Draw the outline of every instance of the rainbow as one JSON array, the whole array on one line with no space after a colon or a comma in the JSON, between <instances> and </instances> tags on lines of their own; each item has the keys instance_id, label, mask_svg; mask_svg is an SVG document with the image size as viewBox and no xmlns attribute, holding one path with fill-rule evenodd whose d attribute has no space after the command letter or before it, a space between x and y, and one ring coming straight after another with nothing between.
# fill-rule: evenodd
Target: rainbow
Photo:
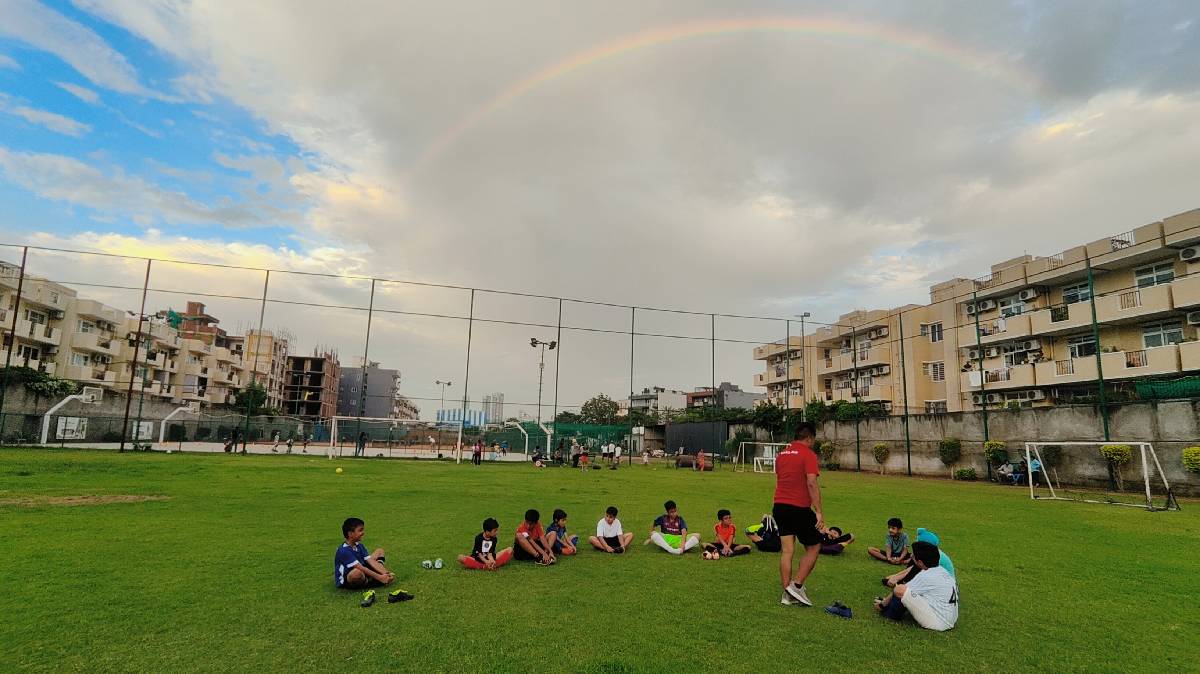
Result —
<instances>
[{"instance_id":1,"label":"rainbow","mask_svg":"<svg viewBox=\"0 0 1200 674\"><path fill-rule=\"evenodd\" d=\"M450 127L431 142L409 171L410 175L417 172L492 114L533 90L563 77L616 57L643 50L702 37L751 32L773 32L856 38L911 52L944 62L954 67L992 78L1013 89L1036 96L1043 86L1035 74L1005 62L998 56L974 51L934 35L899 29L893 26L831 17L760 17L698 21L633 34L574 54L517 82Z\"/></svg>"}]
</instances>

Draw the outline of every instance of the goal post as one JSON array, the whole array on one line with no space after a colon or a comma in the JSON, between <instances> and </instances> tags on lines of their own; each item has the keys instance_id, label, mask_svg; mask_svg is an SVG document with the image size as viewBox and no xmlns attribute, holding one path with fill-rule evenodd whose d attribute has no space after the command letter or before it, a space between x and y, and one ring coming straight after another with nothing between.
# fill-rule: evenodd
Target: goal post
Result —
<instances>
[{"instance_id":1,"label":"goal post","mask_svg":"<svg viewBox=\"0 0 1200 674\"><path fill-rule=\"evenodd\" d=\"M1180 509L1152 443L1140 441L1109 440L1111 441L1035 442L1024 442L1024 481L1028 485L1031 500L1049 500L1072 501L1142 508L1151 511ZM1057 466L1060 461L1071 462L1075 476L1066 487L1057 478ZM1123 471L1133 468L1138 478L1129 485L1124 484ZM1097 484L1106 486L1100 488L1101 498L1089 498ZM1105 448L1115 453L1116 459L1112 461L1104 454ZM1137 503L1118 500L1136 495ZM1053 448L1055 456L1048 456Z\"/></svg>"},{"instance_id":2,"label":"goal post","mask_svg":"<svg viewBox=\"0 0 1200 674\"><path fill-rule=\"evenodd\" d=\"M351 456L358 456L360 441L363 445L362 456L368 456L368 450L381 454L385 448L388 458L397 453L406 456L429 454L433 455L451 447L452 438L443 437L443 433L450 433L444 425L436 422L411 419L348 416L347 415L329 417L328 458L341 457L348 449Z\"/></svg>"},{"instance_id":3,"label":"goal post","mask_svg":"<svg viewBox=\"0 0 1200 674\"><path fill-rule=\"evenodd\" d=\"M786 447L788 443L758 442L740 442L734 460L734 472L774 473L775 467L775 459L778 453Z\"/></svg>"}]
</instances>

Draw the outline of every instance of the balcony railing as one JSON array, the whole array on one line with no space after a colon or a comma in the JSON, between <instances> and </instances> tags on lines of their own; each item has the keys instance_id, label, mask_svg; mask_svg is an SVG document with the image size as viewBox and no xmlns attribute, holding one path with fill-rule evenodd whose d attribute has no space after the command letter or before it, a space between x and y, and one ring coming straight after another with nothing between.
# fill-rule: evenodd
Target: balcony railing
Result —
<instances>
[{"instance_id":1,"label":"balcony railing","mask_svg":"<svg viewBox=\"0 0 1200 674\"><path fill-rule=\"evenodd\" d=\"M1055 361L1056 375L1058 376L1073 375L1075 371L1074 364L1074 360L1070 359L1066 360Z\"/></svg>"},{"instance_id":2,"label":"balcony railing","mask_svg":"<svg viewBox=\"0 0 1200 674\"><path fill-rule=\"evenodd\" d=\"M1134 231L1129 231L1124 233L1112 236L1109 240L1110 246L1112 251L1119 251L1131 247L1136 244Z\"/></svg>"},{"instance_id":3,"label":"balcony railing","mask_svg":"<svg viewBox=\"0 0 1200 674\"><path fill-rule=\"evenodd\" d=\"M1121 310L1126 310L1136 308L1141 306L1141 295L1139 290L1130 291L1121 293L1119 297L1119 305Z\"/></svg>"},{"instance_id":4,"label":"balcony railing","mask_svg":"<svg viewBox=\"0 0 1200 674\"><path fill-rule=\"evenodd\" d=\"M1068 305L1056 305L1051 307L1050 308L1050 318L1051 322L1060 322L1068 320L1069 316L1069 309Z\"/></svg>"},{"instance_id":5,"label":"balcony railing","mask_svg":"<svg viewBox=\"0 0 1200 674\"><path fill-rule=\"evenodd\" d=\"M1126 368L1134 368L1147 367L1149 364L1146 350L1138 350L1136 351L1130 351L1126 352Z\"/></svg>"},{"instance_id":6,"label":"balcony railing","mask_svg":"<svg viewBox=\"0 0 1200 674\"><path fill-rule=\"evenodd\" d=\"M1011 379L1011 370L1007 368L987 371L985 374L985 382L990 383L1008 381Z\"/></svg>"}]
</instances>

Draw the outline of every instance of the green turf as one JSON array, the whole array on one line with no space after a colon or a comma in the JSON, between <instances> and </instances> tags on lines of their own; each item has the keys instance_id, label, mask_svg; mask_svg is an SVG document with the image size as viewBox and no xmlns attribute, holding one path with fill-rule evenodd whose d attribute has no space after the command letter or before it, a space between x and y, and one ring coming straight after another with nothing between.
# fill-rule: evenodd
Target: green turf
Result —
<instances>
[{"instance_id":1,"label":"green turf","mask_svg":"<svg viewBox=\"0 0 1200 674\"><path fill-rule=\"evenodd\" d=\"M740 529L771 508L772 476L634 468L589 473L503 464L482 466L292 457L185 455L0 449L0 565L0 670L210 671L214 670L497 671L933 671L1184 671L1200 663L1196 583L1200 504L1185 501L1183 512L1155 513L1110 506L1029 501L1020 488L832 472L822 477L828 519L861 537L842 558L822 557L810 582L810 595L821 607L840 599L856 612L849 622L813 609L780 606L776 555L760 553L716 562L674 557L640 544L664 499L673 498L694 530L709 536L717 507L731 508ZM943 634L883 622L869 610L886 565L866 559L865 546L878 543L892 515L939 532L958 569L963 611L957 629ZM566 508L572 529L587 534L608 504L618 505L625 528L638 534L633 551L621 558L588 551L548 569L515 563L495 573L420 569L419 560L465 553L485 516L496 516L507 541L525 508ZM367 545L385 547L399 586L417 595L413 602L359 609L357 595L331 587L331 561L344 516L365 518ZM27 496L161 494L169 500L72 506L13 504Z\"/></svg>"}]
</instances>

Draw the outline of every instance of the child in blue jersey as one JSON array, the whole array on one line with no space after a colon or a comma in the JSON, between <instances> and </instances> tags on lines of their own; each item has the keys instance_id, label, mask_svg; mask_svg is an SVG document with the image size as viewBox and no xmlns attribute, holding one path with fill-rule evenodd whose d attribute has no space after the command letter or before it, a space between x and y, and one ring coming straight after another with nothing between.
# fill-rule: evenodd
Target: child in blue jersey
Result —
<instances>
[{"instance_id":1,"label":"child in blue jersey","mask_svg":"<svg viewBox=\"0 0 1200 674\"><path fill-rule=\"evenodd\" d=\"M358 518L350 517L343 522L342 529L345 541L336 551L334 563L334 587L354 589L367 587L375 584L387 585L394 581L395 577L384 565L384 550L380 548L369 554L366 547L361 542L364 535L364 521Z\"/></svg>"},{"instance_id":2,"label":"child in blue jersey","mask_svg":"<svg viewBox=\"0 0 1200 674\"><path fill-rule=\"evenodd\" d=\"M553 523L545 529L546 539L550 543L552 552L557 556L568 556L576 554L577 550L578 535L569 535L566 528L567 514L563 509L554 509L552 517Z\"/></svg>"},{"instance_id":3,"label":"child in blue jersey","mask_svg":"<svg viewBox=\"0 0 1200 674\"><path fill-rule=\"evenodd\" d=\"M888 531L884 544L881 548L869 547L868 554L875 559L895 565L907 565L911 560L908 535L903 532L903 524L900 518L894 517L887 521Z\"/></svg>"}]
</instances>

